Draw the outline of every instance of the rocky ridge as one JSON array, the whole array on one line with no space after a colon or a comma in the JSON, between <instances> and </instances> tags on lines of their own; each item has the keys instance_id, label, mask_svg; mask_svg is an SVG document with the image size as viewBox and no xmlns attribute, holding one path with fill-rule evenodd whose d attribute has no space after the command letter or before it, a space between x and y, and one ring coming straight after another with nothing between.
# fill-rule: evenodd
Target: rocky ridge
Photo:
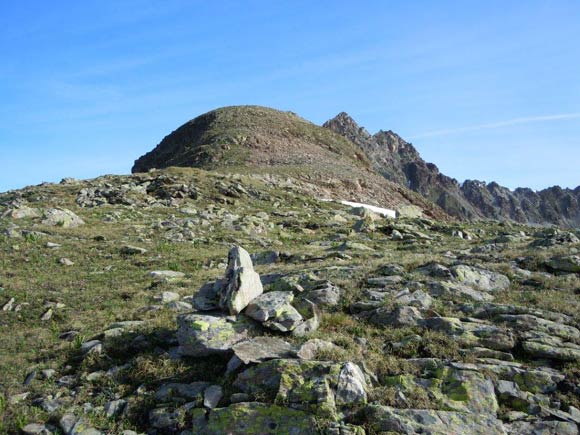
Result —
<instances>
[{"instance_id":1,"label":"rocky ridge","mask_svg":"<svg viewBox=\"0 0 580 435\"><path fill-rule=\"evenodd\" d=\"M580 227L580 186L575 189L563 189L557 186L535 192L527 188L518 188L513 191L494 182L489 183L473 180L468 180L461 184L456 180L441 173L435 164L425 162L414 147L392 131L380 131L372 136L347 114L343 112L326 122L323 126L345 137L363 150L372 162L375 169L387 179L409 188L438 205L451 215L465 219L486 218L500 220L510 220L522 223L543 225L550 224L571 227Z\"/></svg>"}]
</instances>

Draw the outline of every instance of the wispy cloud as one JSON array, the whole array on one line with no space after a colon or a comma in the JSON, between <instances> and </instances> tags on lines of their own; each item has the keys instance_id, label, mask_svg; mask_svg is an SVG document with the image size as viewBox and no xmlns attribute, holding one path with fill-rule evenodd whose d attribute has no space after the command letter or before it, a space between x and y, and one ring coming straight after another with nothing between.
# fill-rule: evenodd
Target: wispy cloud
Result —
<instances>
[{"instance_id":1,"label":"wispy cloud","mask_svg":"<svg viewBox=\"0 0 580 435\"><path fill-rule=\"evenodd\" d=\"M548 115L525 117L515 118L508 120L482 124L462 127L438 130L427 132L412 136L408 138L410 140L429 137L444 136L459 133L507 127L516 125L563 120L567 120L580 119L580 112L568 113Z\"/></svg>"}]
</instances>

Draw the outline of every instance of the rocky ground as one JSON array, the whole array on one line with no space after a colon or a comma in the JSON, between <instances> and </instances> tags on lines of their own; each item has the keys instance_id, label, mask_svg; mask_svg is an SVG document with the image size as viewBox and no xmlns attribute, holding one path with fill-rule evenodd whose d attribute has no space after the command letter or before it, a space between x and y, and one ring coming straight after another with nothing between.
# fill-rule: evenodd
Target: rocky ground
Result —
<instances>
[{"instance_id":1,"label":"rocky ground","mask_svg":"<svg viewBox=\"0 0 580 435\"><path fill-rule=\"evenodd\" d=\"M305 194L304 186L274 177L172 169L128 176L108 176L86 181L70 180L0 194L0 371L0 433L53 434L329 434L577 434L580 421L580 308L580 241L576 232L484 221L469 224L435 221L421 217L383 218L366 210L318 200Z\"/></svg>"}]
</instances>

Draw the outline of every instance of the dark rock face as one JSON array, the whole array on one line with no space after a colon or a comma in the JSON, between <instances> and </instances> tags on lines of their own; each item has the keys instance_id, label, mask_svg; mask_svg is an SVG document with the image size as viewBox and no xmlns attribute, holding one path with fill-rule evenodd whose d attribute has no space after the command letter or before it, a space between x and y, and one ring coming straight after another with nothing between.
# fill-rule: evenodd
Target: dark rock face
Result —
<instances>
[{"instance_id":1,"label":"dark rock face","mask_svg":"<svg viewBox=\"0 0 580 435\"><path fill-rule=\"evenodd\" d=\"M518 222L532 224L553 224L572 227L580 226L580 186L575 189L563 189L557 186L536 192L528 188L518 188L513 191L494 182L489 183L473 180L468 180L461 184L456 180L441 173L436 165L424 161L414 147L392 131L380 131L372 136L347 114L343 112L326 122L323 126L345 137L365 151L376 171L389 180L409 188L437 204L451 215L465 219L488 218L500 220L512 220Z\"/></svg>"}]
</instances>

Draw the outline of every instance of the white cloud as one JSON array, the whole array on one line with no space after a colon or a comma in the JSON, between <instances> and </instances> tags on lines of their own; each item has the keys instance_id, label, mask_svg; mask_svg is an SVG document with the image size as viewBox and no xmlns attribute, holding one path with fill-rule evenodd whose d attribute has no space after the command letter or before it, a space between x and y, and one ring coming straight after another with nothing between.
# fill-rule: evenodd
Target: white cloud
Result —
<instances>
[{"instance_id":1,"label":"white cloud","mask_svg":"<svg viewBox=\"0 0 580 435\"><path fill-rule=\"evenodd\" d=\"M576 113L568 113L548 115L516 118L508 120L463 127L438 130L419 134L407 138L411 140L419 138L442 136L458 133L506 127L523 124L529 124L533 123L554 121L561 120L567 120L580 119L580 112Z\"/></svg>"}]
</instances>

